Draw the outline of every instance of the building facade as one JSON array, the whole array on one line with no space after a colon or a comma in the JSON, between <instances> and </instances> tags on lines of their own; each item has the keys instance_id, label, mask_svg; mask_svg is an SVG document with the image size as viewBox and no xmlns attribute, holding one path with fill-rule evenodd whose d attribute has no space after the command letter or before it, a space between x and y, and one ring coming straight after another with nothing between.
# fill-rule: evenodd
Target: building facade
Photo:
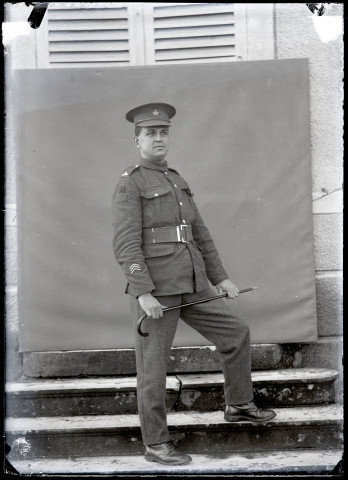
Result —
<instances>
[{"instance_id":1,"label":"building facade","mask_svg":"<svg viewBox=\"0 0 348 480\"><path fill-rule=\"evenodd\" d=\"M312 187L316 284L319 342L331 341L340 343L342 332L343 262L342 258L343 204L342 184L343 180L343 82L343 45L342 34L343 4L327 4L324 15L313 14L304 3L291 4L131 3L62 2L50 3L41 26L34 31L26 22L32 8L23 4L5 4L5 22L3 30L6 68L6 194L5 198L6 216L6 317L7 379L18 380L23 376L23 355L19 351L19 333L17 295L17 277L18 269L17 252L15 144L14 135L16 120L11 97L11 75L15 69L64 68L98 68L163 64L308 58L310 69Z\"/></svg>"}]
</instances>

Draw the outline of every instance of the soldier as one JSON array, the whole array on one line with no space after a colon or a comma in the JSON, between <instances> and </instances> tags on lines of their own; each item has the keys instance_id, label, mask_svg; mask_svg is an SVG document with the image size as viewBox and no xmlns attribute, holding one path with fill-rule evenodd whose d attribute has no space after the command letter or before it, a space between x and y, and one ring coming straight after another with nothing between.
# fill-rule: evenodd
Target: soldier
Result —
<instances>
[{"instance_id":1,"label":"soldier","mask_svg":"<svg viewBox=\"0 0 348 480\"><path fill-rule=\"evenodd\" d=\"M271 410L260 410L254 403L251 377L250 338L249 328L245 322L233 315L223 299L164 312L163 308L192 302L214 295L208 281L217 288L218 293L226 293L230 299L238 297L239 289L228 277L209 232L197 208L190 187L177 171L169 167L165 159L168 151L170 120L177 112L173 106L163 103L151 103L133 109L126 114L126 119L135 124L135 145L139 150L140 158L138 164L127 169L120 178L113 197L113 223L114 227L113 246L115 258L122 268L127 280L126 293L131 295L131 310L135 320L147 313L146 326L149 336L145 337L136 334L137 400L146 460L175 465L191 462L191 457L178 451L169 436L166 418L166 368L179 317L214 344L221 355L224 378L225 420L231 422L250 420L254 422L267 422L277 414Z\"/></svg>"}]
</instances>

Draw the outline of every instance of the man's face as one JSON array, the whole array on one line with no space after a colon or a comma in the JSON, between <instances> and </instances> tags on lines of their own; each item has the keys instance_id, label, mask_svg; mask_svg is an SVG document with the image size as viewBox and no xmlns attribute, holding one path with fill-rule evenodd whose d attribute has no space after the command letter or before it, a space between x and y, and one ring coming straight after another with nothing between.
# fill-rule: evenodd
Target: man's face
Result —
<instances>
[{"instance_id":1,"label":"man's face","mask_svg":"<svg viewBox=\"0 0 348 480\"><path fill-rule=\"evenodd\" d=\"M164 126L160 127L142 127L139 135L134 138L136 146L140 149L141 156L146 159L157 162L160 162L164 160L168 151L169 147L169 128Z\"/></svg>"}]
</instances>

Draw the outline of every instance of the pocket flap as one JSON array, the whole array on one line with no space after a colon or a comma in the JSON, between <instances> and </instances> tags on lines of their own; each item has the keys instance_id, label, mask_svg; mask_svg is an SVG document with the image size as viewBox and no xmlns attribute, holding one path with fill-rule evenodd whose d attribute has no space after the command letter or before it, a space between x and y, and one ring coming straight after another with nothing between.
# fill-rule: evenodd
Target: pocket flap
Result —
<instances>
[{"instance_id":1,"label":"pocket flap","mask_svg":"<svg viewBox=\"0 0 348 480\"><path fill-rule=\"evenodd\" d=\"M145 198L149 199L164 195L169 193L171 190L170 186L163 185L159 185L161 186L152 187L145 190L141 192L141 196Z\"/></svg>"},{"instance_id":2,"label":"pocket flap","mask_svg":"<svg viewBox=\"0 0 348 480\"><path fill-rule=\"evenodd\" d=\"M169 244L155 244L143 245L142 248L144 258L148 258L159 257L167 255L174 253L175 248L173 244L167 243Z\"/></svg>"}]
</instances>

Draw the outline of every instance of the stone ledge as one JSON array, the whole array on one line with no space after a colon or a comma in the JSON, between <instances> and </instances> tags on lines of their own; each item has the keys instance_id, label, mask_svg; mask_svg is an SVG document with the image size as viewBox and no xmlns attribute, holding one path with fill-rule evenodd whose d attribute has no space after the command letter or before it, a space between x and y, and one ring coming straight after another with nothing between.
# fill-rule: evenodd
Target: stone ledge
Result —
<instances>
[{"instance_id":1,"label":"stone ledge","mask_svg":"<svg viewBox=\"0 0 348 480\"><path fill-rule=\"evenodd\" d=\"M132 377L105 377L83 378L66 379L62 380L56 379L49 379L27 380L23 382L6 382L6 393L44 395L54 392L59 392L65 395L80 392L96 392L100 393L120 391L128 391L136 388L136 376ZM311 368L313 369L294 369L267 371L258 371L252 373L253 382L264 383L306 383L310 382L321 383L335 380L337 376L337 371L333 370ZM167 384L165 388L176 391L180 390L180 382L183 388L194 386L204 386L208 388L221 385L223 378L222 373L208 374L204 373L202 374L180 374L167 376Z\"/></svg>"},{"instance_id":2,"label":"stone ledge","mask_svg":"<svg viewBox=\"0 0 348 480\"><path fill-rule=\"evenodd\" d=\"M223 428L232 431L248 427L256 430L261 427L284 426L300 425L304 423L313 423L317 425L326 425L331 423L340 424L342 420L343 410L341 406L334 404L322 406L310 407L274 408L277 415L265 425L256 425L249 421L231 423L224 420L222 411L212 412L173 412L167 414L168 427L176 429L181 427L185 429L196 428ZM33 433L42 434L46 432L53 434L86 432L125 431L141 428L138 414L122 415L68 416L57 417L6 418L5 429L7 433L26 435Z\"/></svg>"},{"instance_id":3,"label":"stone ledge","mask_svg":"<svg viewBox=\"0 0 348 480\"><path fill-rule=\"evenodd\" d=\"M10 382L6 384L6 411L8 417L70 416L93 415L111 415L134 414L138 412L137 404L136 377L104 377L65 379L41 379L22 382ZM279 370L252 372L252 377L255 400L260 407L291 406L327 404L334 401L334 382L339 372L325 369L288 369ZM210 411L223 410L225 405L224 396L224 379L222 373L180 374L167 376L166 406L168 411Z\"/></svg>"},{"instance_id":4,"label":"stone ledge","mask_svg":"<svg viewBox=\"0 0 348 480\"><path fill-rule=\"evenodd\" d=\"M317 407L296 407L275 409L277 416L266 424L254 425L249 421L232 423L226 422L223 417L223 412L177 412L168 414L168 424L171 434L179 449L188 453L215 454L246 451L274 450L275 445L281 449L315 448L322 449L340 449L342 444L342 409L337 404ZM136 454L143 453L143 448L138 415L96 415L80 417L60 417L12 418L6 420L6 440L11 450L12 458L22 459L55 458L67 458L85 456Z\"/></svg>"},{"instance_id":5,"label":"stone ledge","mask_svg":"<svg viewBox=\"0 0 348 480\"><path fill-rule=\"evenodd\" d=\"M120 349L118 350L104 350L29 352L23 353L23 371L25 376L30 377L56 378L62 377L122 375L135 375L136 371L134 349ZM308 368L312 367L336 369L341 365L342 351L342 337L322 337L317 342L305 344L254 344L251 349L252 357L252 371L288 368ZM214 346L203 346L201 347L178 347L172 348L168 369L168 373L214 372L222 370L219 355Z\"/></svg>"},{"instance_id":6,"label":"stone ledge","mask_svg":"<svg viewBox=\"0 0 348 480\"><path fill-rule=\"evenodd\" d=\"M136 371L134 349L116 349L111 350L52 351L44 352L24 352L23 357L23 365L24 375L30 377L62 377L120 375L134 375ZM172 347L167 373L208 371L221 371L220 357L214 346L204 346L200 347ZM282 356L282 347L277 344L260 344L252 346L252 370L269 370L277 368Z\"/></svg>"},{"instance_id":7,"label":"stone ledge","mask_svg":"<svg viewBox=\"0 0 348 480\"><path fill-rule=\"evenodd\" d=\"M192 464L179 466L164 466L157 463L150 463L145 460L143 455L105 456L92 456L73 459L68 458L56 459L49 458L41 460L10 460L13 466L21 475L42 474L95 474L99 475L112 474L130 474L134 473L149 474L191 474L195 473L202 474L257 474L293 473L297 475L306 473L317 474L325 473L330 474L342 459L342 450L300 450L296 450L243 453L222 454L192 454Z\"/></svg>"}]
</instances>

